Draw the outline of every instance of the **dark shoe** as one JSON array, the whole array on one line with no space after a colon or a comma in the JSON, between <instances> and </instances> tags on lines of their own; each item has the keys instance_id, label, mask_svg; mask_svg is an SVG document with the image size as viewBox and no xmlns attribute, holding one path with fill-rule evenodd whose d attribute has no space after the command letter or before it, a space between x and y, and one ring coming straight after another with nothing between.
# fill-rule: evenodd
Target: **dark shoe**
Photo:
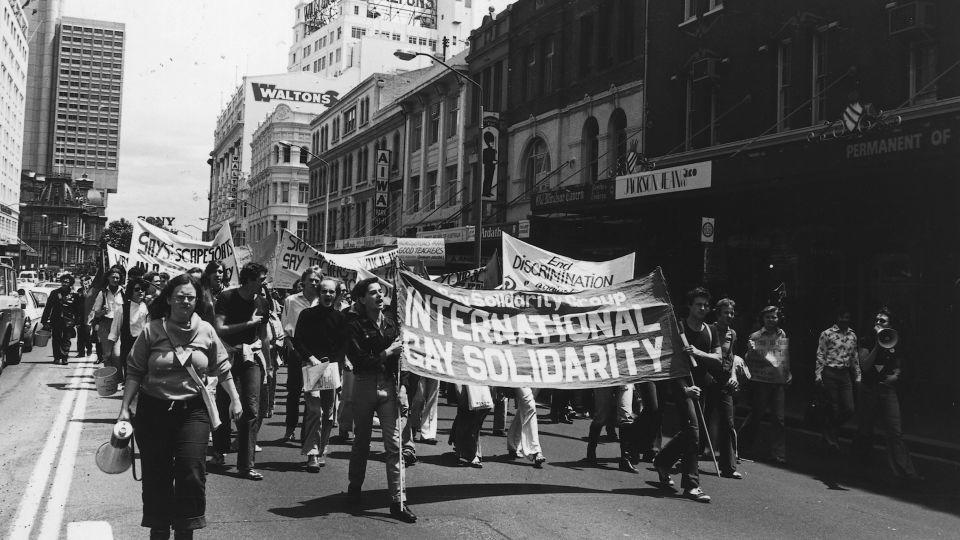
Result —
<instances>
[{"instance_id":1,"label":"dark shoe","mask_svg":"<svg viewBox=\"0 0 960 540\"><path fill-rule=\"evenodd\" d=\"M225 456L221 453L214 453L213 455L207 463L207 467L212 467L221 468L226 467Z\"/></svg>"},{"instance_id":2,"label":"dark shoe","mask_svg":"<svg viewBox=\"0 0 960 540\"><path fill-rule=\"evenodd\" d=\"M505 436L505 431L503 430L492 430L491 434L492 436L503 437Z\"/></svg>"},{"instance_id":3,"label":"dark shoe","mask_svg":"<svg viewBox=\"0 0 960 540\"><path fill-rule=\"evenodd\" d=\"M306 463L306 468L308 472L315 473L319 473L320 469L318 462L318 456L314 455L308 455Z\"/></svg>"},{"instance_id":4,"label":"dark shoe","mask_svg":"<svg viewBox=\"0 0 960 540\"><path fill-rule=\"evenodd\" d=\"M171 536L171 532L169 527L165 528L156 528L150 528L150 540L169 540Z\"/></svg>"},{"instance_id":5,"label":"dark shoe","mask_svg":"<svg viewBox=\"0 0 960 540\"><path fill-rule=\"evenodd\" d=\"M506 455L507 458L512 459L518 459L519 457L516 450L514 449L508 449L508 451Z\"/></svg>"},{"instance_id":6,"label":"dark shoe","mask_svg":"<svg viewBox=\"0 0 960 540\"><path fill-rule=\"evenodd\" d=\"M253 469L246 470L240 471L240 477L246 479L254 481L260 481L264 479L263 475L259 472Z\"/></svg>"},{"instance_id":7,"label":"dark shoe","mask_svg":"<svg viewBox=\"0 0 960 540\"><path fill-rule=\"evenodd\" d=\"M175 530L173 535L174 540L192 540L194 537L193 530Z\"/></svg>"},{"instance_id":8,"label":"dark shoe","mask_svg":"<svg viewBox=\"0 0 960 540\"><path fill-rule=\"evenodd\" d=\"M610 442L618 442L619 438L615 430L612 430L608 429L606 434L605 439Z\"/></svg>"},{"instance_id":9,"label":"dark shoe","mask_svg":"<svg viewBox=\"0 0 960 540\"><path fill-rule=\"evenodd\" d=\"M535 457L533 463L534 468L541 469L542 469L544 464L547 460L542 454L538 453Z\"/></svg>"},{"instance_id":10,"label":"dark shoe","mask_svg":"<svg viewBox=\"0 0 960 540\"><path fill-rule=\"evenodd\" d=\"M683 493L683 497L692 500L696 502L705 503L711 503L711 497L706 495L699 487L691 489L685 490Z\"/></svg>"},{"instance_id":11,"label":"dark shoe","mask_svg":"<svg viewBox=\"0 0 960 540\"><path fill-rule=\"evenodd\" d=\"M572 424L573 422L569 415L561 415L559 419L560 423L568 424Z\"/></svg>"},{"instance_id":12,"label":"dark shoe","mask_svg":"<svg viewBox=\"0 0 960 540\"><path fill-rule=\"evenodd\" d=\"M641 459L642 462L653 463L657 455L657 451L647 451L642 454Z\"/></svg>"},{"instance_id":13,"label":"dark shoe","mask_svg":"<svg viewBox=\"0 0 960 540\"><path fill-rule=\"evenodd\" d=\"M407 505L397 502L390 505L390 515L399 521L407 523L415 523L417 520L417 516L411 511Z\"/></svg>"},{"instance_id":14,"label":"dark shoe","mask_svg":"<svg viewBox=\"0 0 960 540\"><path fill-rule=\"evenodd\" d=\"M283 443L294 442L295 434L295 430L287 430L284 435L279 441Z\"/></svg>"},{"instance_id":15,"label":"dark shoe","mask_svg":"<svg viewBox=\"0 0 960 540\"><path fill-rule=\"evenodd\" d=\"M618 466L619 470L633 474L639 474L639 472L626 456L621 456Z\"/></svg>"},{"instance_id":16,"label":"dark shoe","mask_svg":"<svg viewBox=\"0 0 960 540\"><path fill-rule=\"evenodd\" d=\"M403 457L404 467L411 467L417 464L418 460L417 455L410 453L404 453L402 457Z\"/></svg>"},{"instance_id":17,"label":"dark shoe","mask_svg":"<svg viewBox=\"0 0 960 540\"><path fill-rule=\"evenodd\" d=\"M728 472L724 472L720 474L721 477L726 478L735 479L739 480L743 478L743 476L740 472L736 471L730 471Z\"/></svg>"},{"instance_id":18,"label":"dark shoe","mask_svg":"<svg viewBox=\"0 0 960 540\"><path fill-rule=\"evenodd\" d=\"M421 438L420 442L424 444L433 445L435 445L434 446L438 444L438 442L436 438L432 438L428 439Z\"/></svg>"},{"instance_id":19,"label":"dark shoe","mask_svg":"<svg viewBox=\"0 0 960 540\"><path fill-rule=\"evenodd\" d=\"M352 504L359 504L362 499L362 492L360 487L349 486L346 495L348 501Z\"/></svg>"},{"instance_id":20,"label":"dark shoe","mask_svg":"<svg viewBox=\"0 0 960 540\"><path fill-rule=\"evenodd\" d=\"M322 468L326 466L325 458L322 454L317 457L317 465Z\"/></svg>"},{"instance_id":21,"label":"dark shoe","mask_svg":"<svg viewBox=\"0 0 960 540\"><path fill-rule=\"evenodd\" d=\"M654 467L658 475L658 480L662 487L667 488L673 488L675 484L671 476L671 472L669 468L659 466L654 463Z\"/></svg>"}]
</instances>

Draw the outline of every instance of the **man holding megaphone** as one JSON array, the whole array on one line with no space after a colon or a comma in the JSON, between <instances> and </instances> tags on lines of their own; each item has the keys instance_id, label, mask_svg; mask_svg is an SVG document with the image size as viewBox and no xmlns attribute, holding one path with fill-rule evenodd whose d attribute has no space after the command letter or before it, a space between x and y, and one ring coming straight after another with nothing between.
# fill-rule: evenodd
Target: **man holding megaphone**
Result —
<instances>
[{"instance_id":1,"label":"man holding megaphone","mask_svg":"<svg viewBox=\"0 0 960 540\"><path fill-rule=\"evenodd\" d=\"M857 412L858 432L853 442L853 449L856 462L864 463L872 446L874 423L879 420L884 431L889 464L895 477L905 480L920 480L902 437L900 408L896 388L901 372L901 360L897 346L899 338L892 326L893 315L889 308L883 307L876 314L873 346L860 348L860 368L862 373Z\"/></svg>"}]
</instances>

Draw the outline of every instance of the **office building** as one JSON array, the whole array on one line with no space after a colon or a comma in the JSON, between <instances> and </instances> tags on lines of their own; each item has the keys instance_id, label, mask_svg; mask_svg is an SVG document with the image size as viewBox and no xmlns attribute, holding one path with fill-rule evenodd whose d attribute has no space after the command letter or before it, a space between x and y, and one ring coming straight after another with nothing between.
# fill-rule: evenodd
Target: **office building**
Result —
<instances>
[{"instance_id":1,"label":"office building","mask_svg":"<svg viewBox=\"0 0 960 540\"><path fill-rule=\"evenodd\" d=\"M19 211L21 166L23 151L24 120L27 85L28 53L28 22L18 2L6 2L1 7L4 25L0 31L2 46L0 61L0 128L0 247L5 247L10 255L15 255L20 251L17 239Z\"/></svg>"}]
</instances>

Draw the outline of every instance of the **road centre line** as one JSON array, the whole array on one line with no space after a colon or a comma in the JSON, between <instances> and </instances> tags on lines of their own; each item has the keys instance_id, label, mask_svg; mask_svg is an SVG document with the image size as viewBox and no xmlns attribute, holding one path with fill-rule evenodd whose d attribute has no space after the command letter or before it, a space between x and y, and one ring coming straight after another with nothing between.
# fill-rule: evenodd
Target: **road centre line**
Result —
<instances>
[{"instance_id":1,"label":"road centre line","mask_svg":"<svg viewBox=\"0 0 960 540\"><path fill-rule=\"evenodd\" d=\"M64 435L71 412L72 406L80 392L75 388L70 388L62 399L56 416L50 426L49 433L28 481L16 513L8 532L7 537L11 540L28 540L32 531L37 514L40 509L43 496L46 490L48 479L53 471L54 463ZM85 368L85 364L80 364L72 372L72 378L79 377Z\"/></svg>"},{"instance_id":2,"label":"road centre line","mask_svg":"<svg viewBox=\"0 0 960 540\"><path fill-rule=\"evenodd\" d=\"M60 537L60 531L74 471L81 433L84 425L81 421L84 416L87 399L91 389L88 383L93 370L91 364L87 363L85 368L81 372L81 378L74 379L72 391L78 393L75 403L71 420L67 426L67 433L47 502L46 510L41 521L41 527L38 539L43 540L55 540Z\"/></svg>"}]
</instances>

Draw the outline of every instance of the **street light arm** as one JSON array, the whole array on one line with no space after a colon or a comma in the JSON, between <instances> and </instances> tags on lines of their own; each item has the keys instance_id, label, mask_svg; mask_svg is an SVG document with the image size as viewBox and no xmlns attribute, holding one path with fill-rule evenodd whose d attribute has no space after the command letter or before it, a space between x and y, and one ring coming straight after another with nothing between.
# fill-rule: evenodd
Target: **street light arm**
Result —
<instances>
[{"instance_id":1,"label":"street light arm","mask_svg":"<svg viewBox=\"0 0 960 540\"><path fill-rule=\"evenodd\" d=\"M460 78L470 83L482 91L482 87L478 82L454 68L441 59L427 53L412 51L396 51L394 55L404 60L411 59L417 56L422 56L430 58L437 62L456 74Z\"/></svg>"}]
</instances>

